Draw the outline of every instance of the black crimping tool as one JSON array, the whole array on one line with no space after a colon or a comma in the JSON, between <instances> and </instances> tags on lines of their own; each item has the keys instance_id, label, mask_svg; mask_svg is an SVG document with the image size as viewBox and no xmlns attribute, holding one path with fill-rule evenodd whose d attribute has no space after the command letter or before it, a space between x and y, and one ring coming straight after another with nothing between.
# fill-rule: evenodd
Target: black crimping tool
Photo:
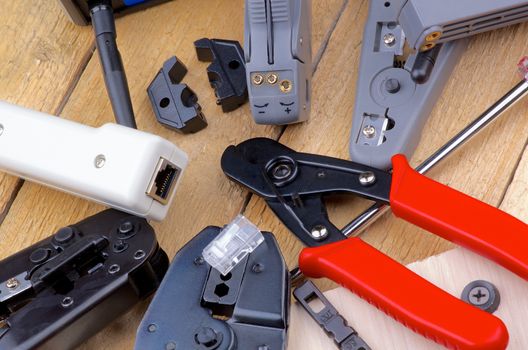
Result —
<instances>
[{"instance_id":1,"label":"black crimping tool","mask_svg":"<svg viewBox=\"0 0 528 350\"><path fill-rule=\"evenodd\" d=\"M69 349L78 345L156 290L167 270L169 262L166 254L159 246L153 229L146 220L114 210L107 210L68 227L61 228L57 233L0 262L0 349Z\"/></svg>"},{"instance_id":2,"label":"black crimping tool","mask_svg":"<svg viewBox=\"0 0 528 350\"><path fill-rule=\"evenodd\" d=\"M251 253L239 261L232 271L223 275L207 263L201 253L222 232L220 227L207 227L179 251L169 269L168 273L145 315L138 330L135 349L244 349L277 350L286 348L290 300L290 276L277 244L272 234L264 232L264 241Z\"/></svg>"}]
</instances>

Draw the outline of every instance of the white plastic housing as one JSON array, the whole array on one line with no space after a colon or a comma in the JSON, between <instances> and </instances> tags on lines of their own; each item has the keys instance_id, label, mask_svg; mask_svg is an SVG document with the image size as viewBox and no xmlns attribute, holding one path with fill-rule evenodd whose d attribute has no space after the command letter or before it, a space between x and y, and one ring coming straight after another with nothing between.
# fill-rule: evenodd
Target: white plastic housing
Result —
<instances>
[{"instance_id":1,"label":"white plastic housing","mask_svg":"<svg viewBox=\"0 0 528 350\"><path fill-rule=\"evenodd\" d=\"M0 169L14 175L139 216L154 220L164 220L183 171L187 165L187 155L172 143L158 136L115 124L108 124L95 128L39 112L23 108L0 101ZM148 194L161 163L174 165L177 170L165 199L156 199Z\"/></svg>"}]
</instances>

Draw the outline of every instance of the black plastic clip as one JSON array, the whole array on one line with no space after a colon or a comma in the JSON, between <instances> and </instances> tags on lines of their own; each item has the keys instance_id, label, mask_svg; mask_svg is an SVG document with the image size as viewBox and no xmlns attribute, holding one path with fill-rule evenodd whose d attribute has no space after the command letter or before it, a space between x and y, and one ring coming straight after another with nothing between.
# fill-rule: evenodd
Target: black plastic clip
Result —
<instances>
[{"instance_id":1,"label":"black plastic clip","mask_svg":"<svg viewBox=\"0 0 528 350\"><path fill-rule=\"evenodd\" d=\"M217 104L222 106L223 113L231 112L244 104L248 99L248 93L246 77L246 73L243 49L237 41L204 38L194 42L199 61L212 62L207 69L208 77L212 87L215 89L215 94L217 98Z\"/></svg>"},{"instance_id":2,"label":"black plastic clip","mask_svg":"<svg viewBox=\"0 0 528 350\"><path fill-rule=\"evenodd\" d=\"M342 317L331 303L311 281L307 281L302 285L293 291L295 298L318 324L324 329L327 334L331 335L339 348L343 350L369 350L371 349L352 327L348 326L347 321ZM316 311L310 305L310 301L319 300L324 306L324 308Z\"/></svg>"},{"instance_id":3,"label":"black plastic clip","mask_svg":"<svg viewBox=\"0 0 528 350\"><path fill-rule=\"evenodd\" d=\"M201 232L177 253L161 286L149 307L138 329L136 340L135 349L194 349L201 350L260 349L265 350L286 349L290 301L290 290L289 273L276 241L271 233L263 232L264 240L254 251L240 261L231 272L224 276L210 266L202 257L203 249L222 232L220 227L208 227Z\"/></svg>"},{"instance_id":4,"label":"black plastic clip","mask_svg":"<svg viewBox=\"0 0 528 350\"><path fill-rule=\"evenodd\" d=\"M147 90L157 119L162 125L186 134L198 132L208 126L207 122L198 103L198 98L194 91L185 84L180 84L187 72L187 68L177 57L173 56L164 63L163 67L159 72Z\"/></svg>"}]
</instances>

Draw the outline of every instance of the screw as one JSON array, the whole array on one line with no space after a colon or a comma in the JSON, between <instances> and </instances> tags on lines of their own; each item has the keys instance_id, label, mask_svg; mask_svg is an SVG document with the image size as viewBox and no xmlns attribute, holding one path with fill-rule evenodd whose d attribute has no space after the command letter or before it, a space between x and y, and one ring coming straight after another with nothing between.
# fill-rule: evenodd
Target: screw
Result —
<instances>
[{"instance_id":1,"label":"screw","mask_svg":"<svg viewBox=\"0 0 528 350\"><path fill-rule=\"evenodd\" d=\"M498 289L492 284L489 282L480 280L478 281L474 281L467 285L464 289L462 293L461 299L468 303L481 309L487 312L492 313L496 311L500 303L500 295Z\"/></svg>"},{"instance_id":2,"label":"screw","mask_svg":"<svg viewBox=\"0 0 528 350\"><path fill-rule=\"evenodd\" d=\"M264 266L262 264L258 263L252 266L252 271L255 273L260 273L264 271Z\"/></svg>"},{"instance_id":3,"label":"screw","mask_svg":"<svg viewBox=\"0 0 528 350\"><path fill-rule=\"evenodd\" d=\"M278 80L278 75L275 73L271 73L267 75L267 82L272 85L276 84Z\"/></svg>"},{"instance_id":4,"label":"screw","mask_svg":"<svg viewBox=\"0 0 528 350\"><path fill-rule=\"evenodd\" d=\"M147 328L147 329L149 333L153 333L156 332L157 328L158 327L154 324L150 324Z\"/></svg>"},{"instance_id":5,"label":"screw","mask_svg":"<svg viewBox=\"0 0 528 350\"><path fill-rule=\"evenodd\" d=\"M198 257L194 259L194 264L198 266L201 265L203 265L204 261L204 258L201 256Z\"/></svg>"},{"instance_id":6,"label":"screw","mask_svg":"<svg viewBox=\"0 0 528 350\"><path fill-rule=\"evenodd\" d=\"M11 278L6 281L6 287L10 289L13 289L18 287L19 285L19 281L15 278Z\"/></svg>"},{"instance_id":7,"label":"screw","mask_svg":"<svg viewBox=\"0 0 528 350\"><path fill-rule=\"evenodd\" d=\"M329 234L328 230L325 226L321 225L317 225L313 227L310 233L313 238L317 240L321 240L325 239L328 235Z\"/></svg>"},{"instance_id":8,"label":"screw","mask_svg":"<svg viewBox=\"0 0 528 350\"><path fill-rule=\"evenodd\" d=\"M263 83L264 79L264 77L260 74L254 74L252 80L253 84L256 85L261 85Z\"/></svg>"},{"instance_id":9,"label":"screw","mask_svg":"<svg viewBox=\"0 0 528 350\"><path fill-rule=\"evenodd\" d=\"M278 164L273 168L272 172L272 176L277 180L282 180L287 178L291 175L292 171L290 165L284 164Z\"/></svg>"},{"instance_id":10,"label":"screw","mask_svg":"<svg viewBox=\"0 0 528 350\"><path fill-rule=\"evenodd\" d=\"M100 169L101 168L105 165L106 159L104 155L102 154L101 154L95 157L94 164L96 168Z\"/></svg>"},{"instance_id":11,"label":"screw","mask_svg":"<svg viewBox=\"0 0 528 350\"><path fill-rule=\"evenodd\" d=\"M72 305L73 303L73 298L71 297L65 297L61 302L61 307L62 305L65 309L66 308Z\"/></svg>"},{"instance_id":12,"label":"screw","mask_svg":"<svg viewBox=\"0 0 528 350\"><path fill-rule=\"evenodd\" d=\"M137 250L134 255L134 259L139 260L145 257L146 253L142 250Z\"/></svg>"},{"instance_id":13,"label":"screw","mask_svg":"<svg viewBox=\"0 0 528 350\"><path fill-rule=\"evenodd\" d=\"M362 132L365 137L369 138L369 139L374 137L376 135L376 131L375 127L371 125L366 125L368 126L365 126Z\"/></svg>"},{"instance_id":14,"label":"screw","mask_svg":"<svg viewBox=\"0 0 528 350\"><path fill-rule=\"evenodd\" d=\"M368 186L374 184L376 181L376 177L374 173L369 171L368 171L359 175L359 181L362 186Z\"/></svg>"},{"instance_id":15,"label":"screw","mask_svg":"<svg viewBox=\"0 0 528 350\"><path fill-rule=\"evenodd\" d=\"M284 80L280 82L280 89L283 93L287 93L291 91L292 89L292 85L291 81L287 80Z\"/></svg>"},{"instance_id":16,"label":"screw","mask_svg":"<svg viewBox=\"0 0 528 350\"><path fill-rule=\"evenodd\" d=\"M218 342L217 335L215 331L211 328L207 327L203 327L199 329L199 330L195 335L195 340L198 344L203 345L207 347L211 347L217 344Z\"/></svg>"},{"instance_id":17,"label":"screw","mask_svg":"<svg viewBox=\"0 0 528 350\"><path fill-rule=\"evenodd\" d=\"M2 135L4 131L4 127L1 123L0 125L0 135Z\"/></svg>"},{"instance_id":18,"label":"screw","mask_svg":"<svg viewBox=\"0 0 528 350\"><path fill-rule=\"evenodd\" d=\"M391 47L395 44L396 40L396 38L394 34L392 33L388 33L384 35L383 40L386 46Z\"/></svg>"},{"instance_id":19,"label":"screw","mask_svg":"<svg viewBox=\"0 0 528 350\"><path fill-rule=\"evenodd\" d=\"M399 92L401 87L399 82L397 79L391 78L385 81L385 88L388 93L393 94Z\"/></svg>"}]
</instances>

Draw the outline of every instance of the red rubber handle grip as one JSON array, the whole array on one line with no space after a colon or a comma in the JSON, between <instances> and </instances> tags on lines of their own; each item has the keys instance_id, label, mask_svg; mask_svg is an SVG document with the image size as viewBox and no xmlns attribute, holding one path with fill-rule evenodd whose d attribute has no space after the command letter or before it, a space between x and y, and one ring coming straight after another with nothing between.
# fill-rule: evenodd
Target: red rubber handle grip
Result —
<instances>
[{"instance_id":1,"label":"red rubber handle grip","mask_svg":"<svg viewBox=\"0 0 528 350\"><path fill-rule=\"evenodd\" d=\"M351 238L344 241L315 248L307 248L302 251L299 260L300 269L306 276L316 278L326 277L346 287L414 331L444 346L454 349L505 350L509 339L507 329L501 320L452 296L367 244L358 238Z\"/></svg>"},{"instance_id":2,"label":"red rubber handle grip","mask_svg":"<svg viewBox=\"0 0 528 350\"><path fill-rule=\"evenodd\" d=\"M528 225L508 214L496 208L428 178L420 174L410 167L405 157L397 154L393 159L393 177L390 198L391 208L395 215L428 231L473 251L503 266L528 281Z\"/></svg>"}]
</instances>

